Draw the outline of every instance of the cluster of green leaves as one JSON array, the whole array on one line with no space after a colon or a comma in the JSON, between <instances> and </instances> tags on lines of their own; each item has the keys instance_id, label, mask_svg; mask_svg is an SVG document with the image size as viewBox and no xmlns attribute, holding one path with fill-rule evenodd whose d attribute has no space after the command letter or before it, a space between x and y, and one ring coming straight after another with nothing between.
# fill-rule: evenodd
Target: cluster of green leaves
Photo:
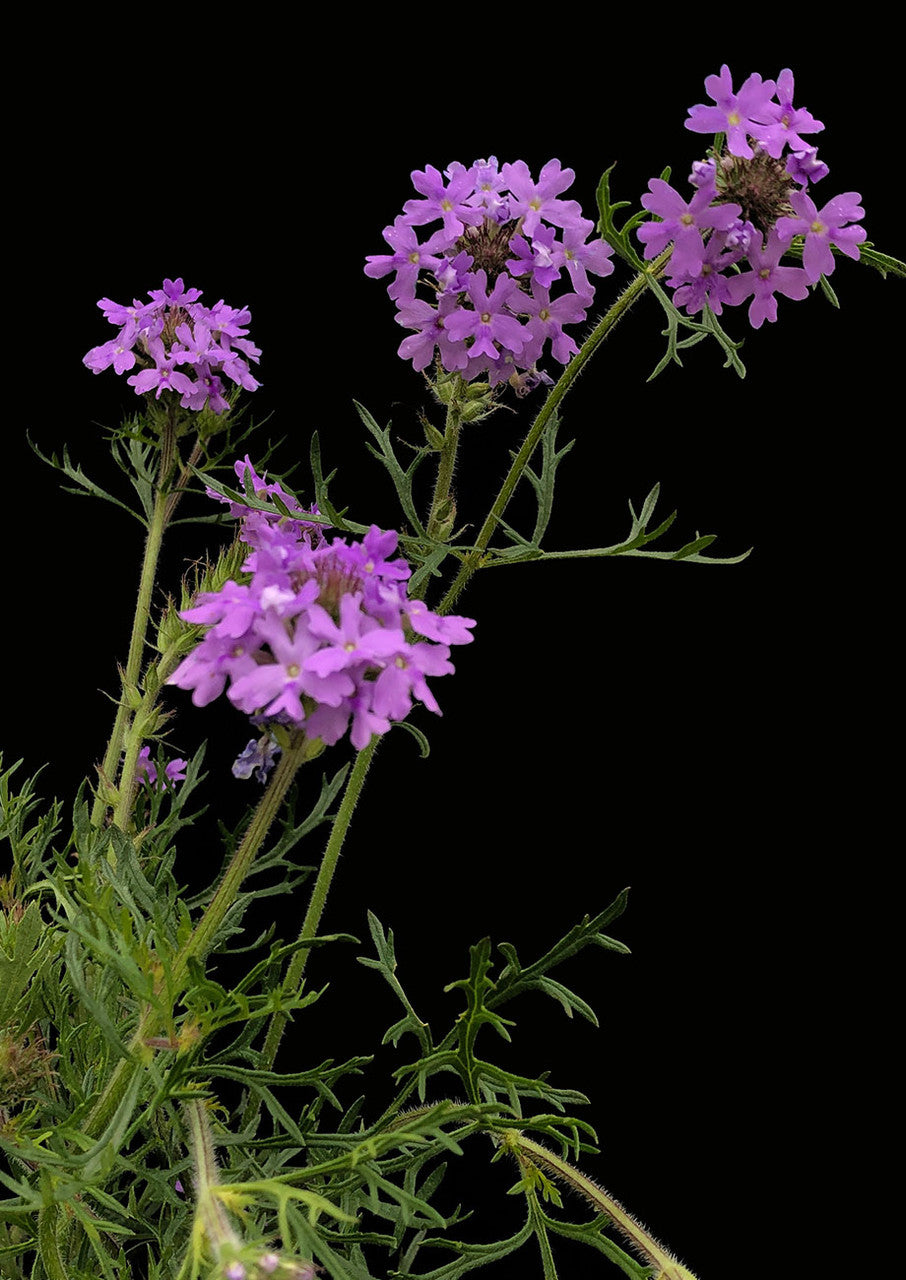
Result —
<instances>
[{"instance_id":1,"label":"cluster of green leaves","mask_svg":"<svg viewBox=\"0 0 906 1280\"><path fill-rule=\"evenodd\" d=\"M625 556L706 564L736 564L746 559L750 551L726 558L704 554L718 536L698 533L675 550L650 550L650 545L663 536L676 520L676 510L652 526L655 508L660 496L660 484L655 484L644 500L638 514L630 501L631 526L625 538L608 546L550 551L542 547L554 506L555 481L560 464L576 442L557 446L558 415L553 413L542 436L538 471L527 465L524 474L535 497L536 513L531 534L524 534L502 518L497 523L507 538L506 545L489 547L481 556L481 569L531 561ZM383 429L364 406L356 405L360 418L376 444L369 444L370 452L387 470L407 521L400 536L400 545L414 567L408 593L417 598L430 579L437 579L448 557L460 562L476 550L472 544L454 539L442 542L430 539L418 516L413 484L420 464L435 451L434 445L409 446L413 457L405 469L399 457L390 422ZM311 443L311 464L317 513L312 521L329 525L332 530L358 536L367 533L369 526L348 517L348 509L335 507L328 490L337 470L324 474L318 435L314 432ZM225 498L271 514L292 515L280 498L256 494L248 477L244 492L207 473L197 472L206 485Z\"/></svg>"},{"instance_id":2,"label":"cluster of green leaves","mask_svg":"<svg viewBox=\"0 0 906 1280\"><path fill-rule=\"evenodd\" d=\"M29 437L29 443L37 458L66 478L61 490L77 496L98 499L129 515L146 530L150 527L159 465L160 437L164 419L169 411L177 425L177 439L182 441L191 430L195 442L186 459L175 458L174 474L181 472L172 496L174 508L198 464L211 470L232 465L245 441L259 431L261 424L249 419L245 406L234 404L229 414L217 415L208 410L172 415L172 408L150 399L143 406L143 412L131 415L119 426L105 428L108 446L114 466L125 475L135 495L135 500L126 501L86 472L80 463L74 462L67 446L59 453L46 454ZM204 512L169 521L170 525L218 523L222 514ZM259 465L263 465L277 445L269 445L263 457L259 455Z\"/></svg>"},{"instance_id":3,"label":"cluster of green leaves","mask_svg":"<svg viewBox=\"0 0 906 1280\"><path fill-rule=\"evenodd\" d=\"M186 1261L200 1255L191 1194L192 1164L181 1107L202 1101L222 1168L220 1193L246 1240L290 1258L314 1259L336 1280L462 1276L541 1237L537 1185L523 1186L527 1217L519 1231L493 1244L456 1240L462 1213L442 1213L432 1204L449 1162L479 1133L484 1160L489 1139L516 1123L576 1154L592 1151L590 1126L565 1110L586 1101L582 1094L498 1065L489 1051L488 1031L509 1040L513 1024L498 1011L525 992L541 992L594 1023L593 1009L551 973L563 961L590 947L625 952L626 948L602 931L625 908L626 894L593 919L586 918L540 958L524 964L513 946L501 943L495 963L489 938L473 947L469 974L446 989L462 994L463 1010L443 1035L417 1014L398 979L393 934L370 917L375 954L360 960L384 979L404 1009L384 1043L414 1039L419 1056L396 1070L393 1081L363 1095L355 1083L371 1058L317 1059L300 1070L282 1071L264 1067L259 1043L266 1017L298 1014L325 993L288 991L283 984L284 963L293 950L267 932L233 952L244 972L226 984L195 962L181 984L173 980L175 959L191 932L195 899L185 893L175 874L179 836L198 817L192 810L202 762L199 754L179 791L147 792L149 824L133 834L92 827L80 798L69 828L58 806L42 807L33 780L15 788L15 766L0 776L1 833L12 851L12 874L4 883L0 927L0 1147L7 1165L0 1172L0 1272L11 1280L181 1279L201 1273ZM291 856L304 836L328 820L343 774L323 781L311 811L299 822L293 804L222 927L216 950L228 950L252 898L291 891L308 872ZM93 1109L111 1077L125 1063L134 1067L120 1101L99 1133L90 1132ZM558 1222L563 1234L578 1233L618 1261L625 1256L603 1233L600 1214L593 1223ZM153 1032L137 1045L133 1033L150 1007ZM424 1260L440 1248L456 1256L437 1267ZM238 1131L221 1119L231 1109L247 1118ZM315 939L317 946L351 941L347 934ZM639 1265L626 1258L628 1275L642 1276ZM225 832L228 852L239 835Z\"/></svg>"}]
</instances>

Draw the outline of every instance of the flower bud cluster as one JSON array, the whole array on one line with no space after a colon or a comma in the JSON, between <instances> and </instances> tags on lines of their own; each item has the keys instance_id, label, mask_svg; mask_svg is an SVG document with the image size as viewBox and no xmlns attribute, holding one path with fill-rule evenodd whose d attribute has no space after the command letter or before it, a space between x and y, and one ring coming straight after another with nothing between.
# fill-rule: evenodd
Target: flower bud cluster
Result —
<instances>
[{"instance_id":1,"label":"flower bud cluster","mask_svg":"<svg viewBox=\"0 0 906 1280\"><path fill-rule=\"evenodd\" d=\"M387 292L398 306L397 323L414 332L400 344L398 354L422 371L436 358L442 368L468 381L485 374L492 387L510 378L522 393L537 381L551 381L534 369L549 342L554 359L565 365L578 348L563 326L583 322L595 292L588 273L605 276L613 270L611 247L598 237L588 241L595 224L583 217L579 202L559 198L575 177L555 159L544 166L536 183L524 161L499 165L495 157L476 161L470 168L455 162L442 174L432 166L410 175L421 198L407 201L402 214L382 233L393 252L368 257L365 273L375 279L394 273ZM414 229L441 220L442 226L421 243ZM561 280L567 287L552 298L552 290ZM530 379L520 378L520 371L530 371Z\"/></svg>"},{"instance_id":2,"label":"flower bud cluster","mask_svg":"<svg viewBox=\"0 0 906 1280\"><path fill-rule=\"evenodd\" d=\"M793 106L794 79L791 70L783 69L776 83L753 73L735 94L729 68L724 64L719 75L708 76L704 84L715 105L691 106L685 126L694 132L726 135L725 152L695 164L689 180L696 192L688 201L664 180L652 179L642 205L661 220L643 223L637 230L647 260L656 256L673 241L667 282L675 291L675 302L693 315L706 305L718 316L724 305L738 305L751 298L748 315L754 329L777 318L777 293L798 301L806 297L809 287L834 270L835 260L830 246L856 260L867 232L854 224L864 215L858 192L839 194L819 210L806 189L829 172L805 137L825 128L807 110ZM780 264L794 237L804 237L800 267Z\"/></svg>"},{"instance_id":3,"label":"flower bud cluster","mask_svg":"<svg viewBox=\"0 0 906 1280\"><path fill-rule=\"evenodd\" d=\"M193 703L203 707L225 691L234 706L253 717L256 725L279 724L304 729L307 736L334 745L349 730L357 750L407 716L415 700L441 714L426 678L452 673L449 645L471 642L472 618L436 616L420 601L407 599L405 583L411 572L405 560L396 556L397 534L372 527L361 541L327 540L318 524L277 484L267 484L247 458L234 464L241 483L250 478L256 492L277 495L293 514L287 518L231 503L231 513L242 516L241 538L251 549L244 566L248 582L227 581L219 591L199 594L194 605L179 614L183 619L209 628L196 648L185 658L167 682L193 692ZM251 743L237 762L239 777L265 773L269 762Z\"/></svg>"},{"instance_id":4,"label":"flower bud cluster","mask_svg":"<svg viewBox=\"0 0 906 1280\"><path fill-rule=\"evenodd\" d=\"M154 391L157 400L165 390L179 395L181 408L199 411L206 406L217 415L229 408L222 376L251 392L261 384L252 376L247 360L257 362L262 352L248 338L249 310L229 307L222 299L211 309L200 304L201 290L186 287L181 279L164 281L162 289L149 292L150 302L143 303L136 299L131 306L118 304L105 297L98 302L106 318L120 329L116 337L88 352L82 362L96 374L111 366L120 375L139 365L145 367L127 379L138 395Z\"/></svg>"}]
</instances>

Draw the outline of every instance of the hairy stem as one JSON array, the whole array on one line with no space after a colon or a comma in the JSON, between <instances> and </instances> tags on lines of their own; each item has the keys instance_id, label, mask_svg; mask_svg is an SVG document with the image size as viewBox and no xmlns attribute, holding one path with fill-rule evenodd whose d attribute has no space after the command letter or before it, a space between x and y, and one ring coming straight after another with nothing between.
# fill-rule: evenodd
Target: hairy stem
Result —
<instances>
[{"instance_id":1,"label":"hairy stem","mask_svg":"<svg viewBox=\"0 0 906 1280\"><path fill-rule=\"evenodd\" d=\"M538 1243L541 1254L544 1280L558 1280L556 1267L546 1227L541 1213L536 1194L533 1188L526 1188L526 1196L530 1220Z\"/></svg>"},{"instance_id":2,"label":"hairy stem","mask_svg":"<svg viewBox=\"0 0 906 1280\"><path fill-rule=\"evenodd\" d=\"M223 1205L216 1195L216 1188L220 1183L209 1117L204 1103L200 1101L189 1101L183 1107L187 1130L187 1141L193 1162L193 1180L196 1199L196 1219L201 1225L215 1257L219 1258L224 1245L239 1245L239 1239L231 1224Z\"/></svg>"},{"instance_id":3,"label":"hairy stem","mask_svg":"<svg viewBox=\"0 0 906 1280\"><path fill-rule=\"evenodd\" d=\"M299 941L310 939L316 936L342 848L373 757L380 739L373 735L370 744L358 753L329 837L299 936ZM261 1069L268 1070L272 1069L288 1018L286 1014L278 1012L271 1016L260 1063ZM298 992L304 975L310 948L302 948L294 953L287 971L286 984L290 990ZM241 1127L246 1128L258 1106L250 1101L246 1109Z\"/></svg>"},{"instance_id":4,"label":"hairy stem","mask_svg":"<svg viewBox=\"0 0 906 1280\"><path fill-rule=\"evenodd\" d=\"M121 693L113 728L100 770L100 783L92 811L91 820L93 825L100 826L103 822L110 798L109 791L114 785L130 712L127 693L137 686L140 674L158 562L171 498L168 481L176 456L176 430L175 415L168 413L161 435L159 469L152 513L146 540L127 659L121 682ZM121 780L122 795L116 799L117 825L123 826L126 815L130 812L135 787L133 759L131 774L123 769Z\"/></svg>"},{"instance_id":5,"label":"hairy stem","mask_svg":"<svg viewBox=\"0 0 906 1280\"><path fill-rule=\"evenodd\" d=\"M430 538L441 538L449 531L451 508L451 489L457 454L462 420L462 408L458 396L454 395L448 404L444 436L434 493L426 532Z\"/></svg>"},{"instance_id":6,"label":"hairy stem","mask_svg":"<svg viewBox=\"0 0 906 1280\"><path fill-rule=\"evenodd\" d=\"M536 1165L553 1174L585 1198L597 1211L606 1213L614 1225L630 1242L644 1259L656 1268L652 1280L695 1280L694 1275L654 1238L648 1230L623 1208L619 1202L586 1175L552 1151L516 1130L508 1129L501 1136L504 1144L515 1156L522 1167Z\"/></svg>"}]
</instances>

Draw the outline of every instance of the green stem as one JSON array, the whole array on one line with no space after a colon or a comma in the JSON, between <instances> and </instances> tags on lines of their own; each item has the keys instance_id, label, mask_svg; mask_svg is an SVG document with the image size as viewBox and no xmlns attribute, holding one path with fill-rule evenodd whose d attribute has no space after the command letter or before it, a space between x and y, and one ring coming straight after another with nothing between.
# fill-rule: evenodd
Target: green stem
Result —
<instances>
[{"instance_id":1,"label":"green stem","mask_svg":"<svg viewBox=\"0 0 906 1280\"><path fill-rule=\"evenodd\" d=\"M193 473L193 469L201 461L203 448L200 438L197 438L194 444L188 461L182 465L178 479L170 491L165 512L165 522L169 524L182 497L186 491L186 487Z\"/></svg>"},{"instance_id":2,"label":"green stem","mask_svg":"<svg viewBox=\"0 0 906 1280\"><path fill-rule=\"evenodd\" d=\"M298 941L309 940L316 936L341 851L372 760L380 740L375 734L367 746L357 754L322 860L305 917L298 937ZM259 1066L265 1070L272 1070L288 1017L279 1011L271 1016ZM285 983L291 992L299 992L310 949L305 947L295 952L288 968ZM240 1127L244 1129L251 1120L258 1106L250 1101Z\"/></svg>"},{"instance_id":3,"label":"green stem","mask_svg":"<svg viewBox=\"0 0 906 1280\"><path fill-rule=\"evenodd\" d=\"M540 1209L535 1191L531 1188L526 1188L526 1196L530 1220L541 1252L544 1280L558 1280L556 1267L546 1227Z\"/></svg>"},{"instance_id":4,"label":"green stem","mask_svg":"<svg viewBox=\"0 0 906 1280\"><path fill-rule=\"evenodd\" d=\"M598 1211L606 1214L615 1226L656 1270L651 1280L695 1280L693 1274L679 1263L618 1201L584 1174L552 1151L516 1130L508 1129L501 1135L504 1145L514 1153L520 1164L533 1163L551 1172L591 1203Z\"/></svg>"},{"instance_id":5,"label":"green stem","mask_svg":"<svg viewBox=\"0 0 906 1280\"><path fill-rule=\"evenodd\" d=\"M173 961L169 977L169 986L174 1001L181 992L191 958L203 961L277 815L298 768L321 753L323 745L320 739L306 739L301 733L283 752L240 844L229 863L219 887L191 935ZM122 1099L132 1074L142 1066L149 1052L145 1043L160 1015L155 1005L148 1005L143 1012L129 1047L129 1056L119 1060L103 1092L86 1119L83 1130L88 1137L96 1137L102 1132Z\"/></svg>"},{"instance_id":6,"label":"green stem","mask_svg":"<svg viewBox=\"0 0 906 1280\"><path fill-rule=\"evenodd\" d=\"M39 1256L48 1280L67 1280L67 1271L60 1250L60 1207L56 1202L43 1206L38 1215L38 1234Z\"/></svg>"},{"instance_id":7,"label":"green stem","mask_svg":"<svg viewBox=\"0 0 906 1280\"><path fill-rule=\"evenodd\" d=\"M183 1106L187 1132L187 1142L193 1162L193 1178L196 1201L196 1220L200 1222L215 1257L219 1262L224 1246L239 1246L239 1238L233 1229L225 1209L215 1192L220 1183L210 1123L204 1102L192 1100Z\"/></svg>"},{"instance_id":8,"label":"green stem","mask_svg":"<svg viewBox=\"0 0 906 1280\"><path fill-rule=\"evenodd\" d=\"M428 537L440 539L445 536L451 525L451 504L450 497L462 422L462 407L458 397L455 393L448 404L444 436L434 493L427 528Z\"/></svg>"},{"instance_id":9,"label":"green stem","mask_svg":"<svg viewBox=\"0 0 906 1280\"><path fill-rule=\"evenodd\" d=\"M185 946L176 959L173 970L175 982L181 983L185 975L189 958L204 959L251 866L253 861L280 809L291 784L300 766L319 755L324 749L320 738L308 739L300 734L293 743L282 752L269 784L254 813L239 848L234 855L215 895Z\"/></svg>"},{"instance_id":10,"label":"green stem","mask_svg":"<svg viewBox=\"0 0 906 1280\"><path fill-rule=\"evenodd\" d=\"M171 496L167 483L176 455L174 416L168 413L161 437L159 471L151 519L148 529L127 659L121 682L121 693L113 728L100 771L100 783L92 811L92 825L102 825L111 798L130 712L128 695L137 686L140 674L159 556L168 517L168 507ZM134 759L131 773L122 772L122 789L126 796L116 796L117 825L123 826L125 817L131 810L131 803L134 792Z\"/></svg>"},{"instance_id":11,"label":"green stem","mask_svg":"<svg viewBox=\"0 0 906 1280\"><path fill-rule=\"evenodd\" d=\"M436 610L442 614L448 612L469 580L481 565L483 557L518 483L555 411L602 342L648 287L649 277L659 275L673 250L668 248L645 272L640 272L617 299L586 340L578 353L565 368L535 420L513 462L494 503L476 539L474 546L465 557L456 578Z\"/></svg>"}]
</instances>

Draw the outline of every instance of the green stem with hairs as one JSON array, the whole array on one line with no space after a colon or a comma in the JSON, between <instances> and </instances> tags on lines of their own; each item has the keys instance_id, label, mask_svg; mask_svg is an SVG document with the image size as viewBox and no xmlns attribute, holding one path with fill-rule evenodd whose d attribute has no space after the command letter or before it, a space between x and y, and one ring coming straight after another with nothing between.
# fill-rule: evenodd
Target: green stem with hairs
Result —
<instances>
[{"instance_id":1,"label":"green stem with hairs","mask_svg":"<svg viewBox=\"0 0 906 1280\"><path fill-rule=\"evenodd\" d=\"M43 1206L38 1215L38 1252L47 1280L67 1280L67 1272L60 1249L61 1237L61 1212L59 1204L51 1203Z\"/></svg>"},{"instance_id":2,"label":"green stem with hairs","mask_svg":"<svg viewBox=\"0 0 906 1280\"><path fill-rule=\"evenodd\" d=\"M695 1280L694 1275L654 1238L646 1228L627 1212L619 1202L580 1171L552 1151L515 1129L507 1129L501 1135L502 1144L515 1156L521 1167L536 1165L553 1174L586 1199L597 1211L607 1214L613 1224L630 1242L644 1259L655 1268L652 1280Z\"/></svg>"},{"instance_id":3,"label":"green stem with hairs","mask_svg":"<svg viewBox=\"0 0 906 1280\"><path fill-rule=\"evenodd\" d=\"M380 740L379 736L372 736L371 743L357 754L322 860L305 917L298 936L299 941L312 939L316 936L343 845L372 760ZM272 1070L288 1017L279 1011L271 1016L259 1065L262 1070ZM305 947L295 952L288 968L285 983L291 992L299 992L311 948ZM245 1128L257 1110L258 1104L249 1101L240 1127Z\"/></svg>"},{"instance_id":4,"label":"green stem with hairs","mask_svg":"<svg viewBox=\"0 0 906 1280\"><path fill-rule=\"evenodd\" d=\"M558 1276L552 1250L545 1223L538 1203L536 1191L530 1187L525 1191L527 1203L529 1218L540 1249L542 1261L544 1280L558 1280Z\"/></svg>"},{"instance_id":5,"label":"green stem with hairs","mask_svg":"<svg viewBox=\"0 0 906 1280\"><path fill-rule=\"evenodd\" d=\"M430 538L443 538L449 531L451 524L451 490L462 422L462 407L458 395L454 394L448 403L444 435L444 442L441 449L435 488L426 532Z\"/></svg>"},{"instance_id":6,"label":"green stem with hairs","mask_svg":"<svg viewBox=\"0 0 906 1280\"><path fill-rule=\"evenodd\" d=\"M220 1186L219 1171L215 1155L210 1121L203 1101L189 1101L183 1107L187 1131L187 1144L191 1153L193 1168L193 1180L196 1202L196 1222L200 1224L214 1257L219 1260L224 1246L239 1246L240 1241L216 1192L216 1188ZM194 1239L190 1249L196 1248Z\"/></svg>"},{"instance_id":7,"label":"green stem with hairs","mask_svg":"<svg viewBox=\"0 0 906 1280\"><path fill-rule=\"evenodd\" d=\"M110 739L100 769L100 784L93 806L91 820L94 826L102 825L115 784L117 771L130 712L129 695L137 686L140 674L158 562L164 533L173 508L171 492L167 483L176 459L176 425L174 413L167 414L161 435L159 468L151 519L148 527L127 659L121 682L121 694ZM122 770L124 796L116 796L117 825L122 827L134 793L134 760L131 773Z\"/></svg>"}]
</instances>

